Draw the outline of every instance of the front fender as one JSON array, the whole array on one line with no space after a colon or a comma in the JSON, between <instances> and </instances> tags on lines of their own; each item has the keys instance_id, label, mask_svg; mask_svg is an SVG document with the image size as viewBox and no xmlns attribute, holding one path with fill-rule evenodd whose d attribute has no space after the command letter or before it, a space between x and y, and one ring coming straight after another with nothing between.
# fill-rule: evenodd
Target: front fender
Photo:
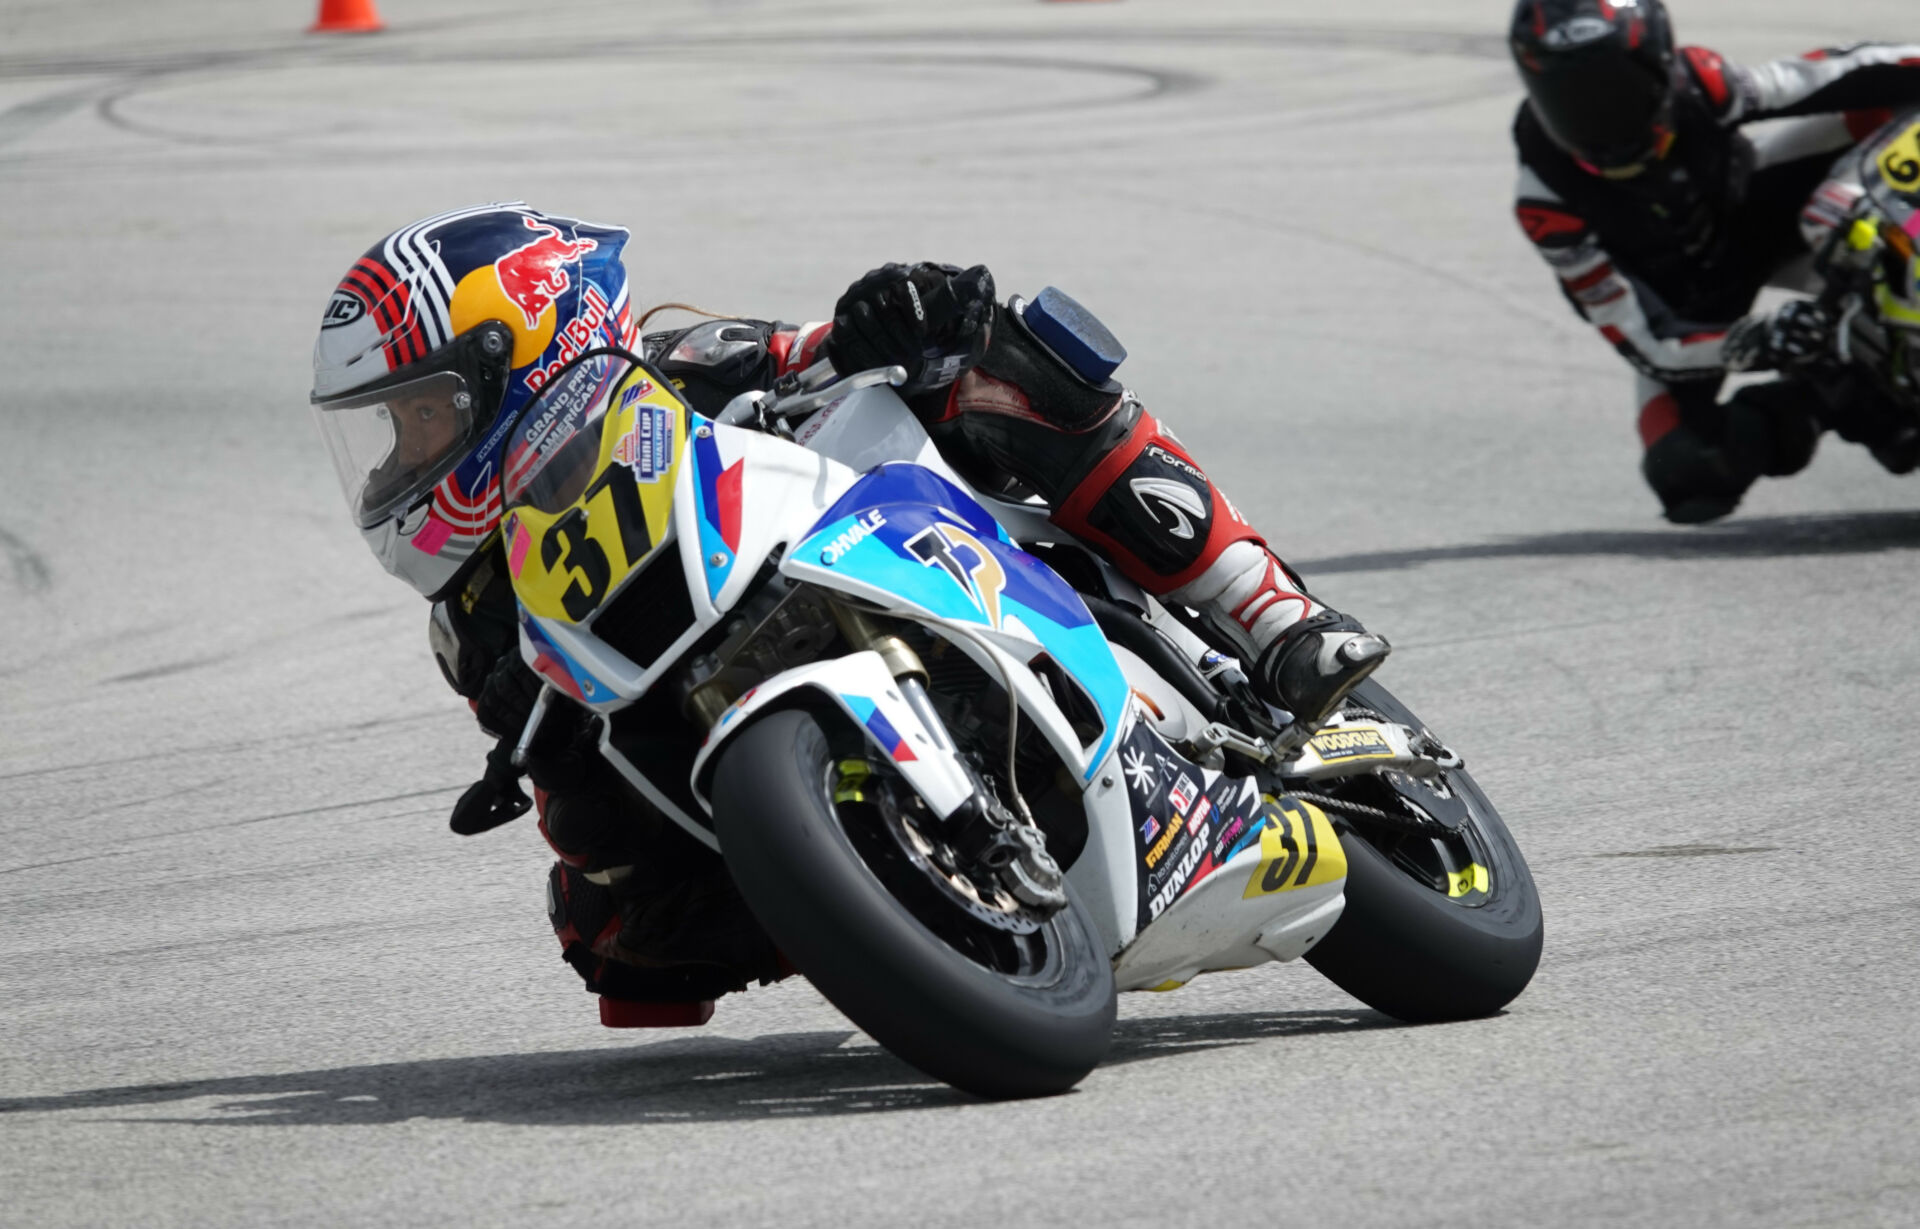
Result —
<instances>
[{"instance_id":1,"label":"front fender","mask_svg":"<svg viewBox=\"0 0 1920 1229\"><path fill-rule=\"evenodd\" d=\"M947 816L973 795L974 785L944 735L928 727L908 703L878 653L865 650L840 658L808 664L779 674L750 690L720 715L694 760L691 783L693 794L710 814L711 768L720 749L758 714L779 706L795 692L809 691L829 701L865 731L869 742L892 761L896 770L939 816Z\"/></svg>"}]
</instances>

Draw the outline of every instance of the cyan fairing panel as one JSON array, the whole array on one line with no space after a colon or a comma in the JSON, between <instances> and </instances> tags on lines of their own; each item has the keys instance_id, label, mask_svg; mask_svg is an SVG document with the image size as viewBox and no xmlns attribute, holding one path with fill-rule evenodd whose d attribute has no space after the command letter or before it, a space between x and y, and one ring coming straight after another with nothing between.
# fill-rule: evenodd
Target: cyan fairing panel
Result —
<instances>
[{"instance_id":1,"label":"cyan fairing panel","mask_svg":"<svg viewBox=\"0 0 1920 1229\"><path fill-rule=\"evenodd\" d=\"M922 466L900 463L877 467L850 488L822 517L790 556L891 594L941 620L974 625L1034 642L1081 684L1099 712L1105 730L1090 758L1096 765L1111 746L1128 703L1129 687L1108 645L1077 593L1040 560L1014 547L993 517L961 488Z\"/></svg>"}]
</instances>

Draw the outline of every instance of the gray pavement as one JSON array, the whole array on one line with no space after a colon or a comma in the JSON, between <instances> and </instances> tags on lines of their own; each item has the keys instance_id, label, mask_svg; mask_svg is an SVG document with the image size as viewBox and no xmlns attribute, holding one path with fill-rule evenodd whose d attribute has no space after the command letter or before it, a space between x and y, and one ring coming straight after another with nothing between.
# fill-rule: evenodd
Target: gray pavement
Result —
<instances>
[{"instance_id":1,"label":"gray pavement","mask_svg":"<svg viewBox=\"0 0 1920 1229\"><path fill-rule=\"evenodd\" d=\"M386 0L383 36L311 40L298 3L0 4L0 607L0 1225L1164 1224L1909 1226L1920 1221L1916 819L1920 490L1831 439L1807 473L1757 488L1735 519L1703 531L1666 528L1638 480L1627 372L1571 315L1509 218L1511 81L1495 3L695 3L518 5ZM989 262L1006 290L1068 287L1131 344L1127 377L1324 594L1397 640L1388 682L1466 754L1530 856L1548 912L1547 951L1534 986L1497 1020L1409 1029L1364 1009L1300 964L1204 978L1174 995L1125 997L1114 1057L1070 1096L1009 1106L972 1102L892 1060L798 981L724 1000L706 1029L648 1035L600 1030L541 916L544 850L530 824L462 842L442 822L486 746L426 655L423 604L377 568L354 535L304 408L312 330L337 275L387 228L448 206L513 197L634 228L635 298L813 320L852 276L888 258ZM1908 4L1698 0L1680 5L1682 35L1740 58L1912 31Z\"/></svg>"}]
</instances>

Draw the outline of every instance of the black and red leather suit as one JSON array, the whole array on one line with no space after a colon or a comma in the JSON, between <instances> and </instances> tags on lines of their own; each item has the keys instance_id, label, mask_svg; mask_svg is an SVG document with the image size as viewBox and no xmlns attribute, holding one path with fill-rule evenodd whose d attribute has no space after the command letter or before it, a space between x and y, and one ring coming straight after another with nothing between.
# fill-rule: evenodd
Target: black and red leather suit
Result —
<instances>
[{"instance_id":1,"label":"black and red leather suit","mask_svg":"<svg viewBox=\"0 0 1920 1229\"><path fill-rule=\"evenodd\" d=\"M1558 276L1567 299L1639 373L1636 402L1647 477L1674 519L1708 519L1715 505L1724 514L1757 474L1791 474L1808 463L1821 426L1871 446L1892 469L1914 464L1895 438L1896 420L1868 390L1795 377L1742 389L1723 406L1717 396L1728 367L1727 336L1769 282L1795 286L1795 263L1808 255L1798 216L1840 152L1891 118L1891 109L1920 103L1920 45L1867 44L1750 66L1737 65L1702 47L1683 47L1676 58L1671 152L1631 178L1610 178L1585 165L1552 139L1530 105L1523 102L1512 130L1521 163L1515 205L1520 226ZM1788 120L1751 135L1745 127L1763 120Z\"/></svg>"},{"instance_id":2,"label":"black and red leather suit","mask_svg":"<svg viewBox=\"0 0 1920 1229\"><path fill-rule=\"evenodd\" d=\"M955 376L906 398L950 463L969 479L995 490L1017 484L1046 498L1056 524L1099 551L1138 585L1209 615L1222 646L1240 656L1253 672L1298 641L1321 661L1340 643L1378 641L1314 601L1171 433L1115 382L1084 379L1001 308ZM560 857L549 882L549 910L568 962L607 1000L702 1000L783 971L770 945L739 901L719 859L660 816L648 816L581 741L534 764L545 835ZM642 352L696 411L711 416L741 391L770 388L783 375L804 370L832 351L833 324L799 326L735 318L644 337ZM489 608L497 662L459 670L490 732L510 735L538 687L510 638L512 597L497 581L460 617L472 624ZM903 288L907 269L891 265L854 285L860 287ZM1339 687L1363 676L1387 649L1382 641L1360 667L1335 663ZM1267 670L1265 696L1286 707L1287 674ZM988 311L994 312L991 277L976 269ZM941 284L944 266L915 266ZM518 702L501 705L501 691L516 689ZM835 353L835 367L858 365Z\"/></svg>"}]
</instances>

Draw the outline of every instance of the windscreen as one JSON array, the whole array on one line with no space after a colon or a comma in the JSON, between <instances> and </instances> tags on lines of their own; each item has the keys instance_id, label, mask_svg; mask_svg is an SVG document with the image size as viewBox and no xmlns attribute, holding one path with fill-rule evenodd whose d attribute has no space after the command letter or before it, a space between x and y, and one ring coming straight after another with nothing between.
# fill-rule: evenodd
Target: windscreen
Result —
<instances>
[{"instance_id":1,"label":"windscreen","mask_svg":"<svg viewBox=\"0 0 1920 1229\"><path fill-rule=\"evenodd\" d=\"M599 453L598 425L607 412L610 392L633 365L626 360L604 353L574 364L551 381L521 415L511 433L505 454L504 497L509 506L525 504L547 512L557 512L573 502L591 479Z\"/></svg>"}]
</instances>

